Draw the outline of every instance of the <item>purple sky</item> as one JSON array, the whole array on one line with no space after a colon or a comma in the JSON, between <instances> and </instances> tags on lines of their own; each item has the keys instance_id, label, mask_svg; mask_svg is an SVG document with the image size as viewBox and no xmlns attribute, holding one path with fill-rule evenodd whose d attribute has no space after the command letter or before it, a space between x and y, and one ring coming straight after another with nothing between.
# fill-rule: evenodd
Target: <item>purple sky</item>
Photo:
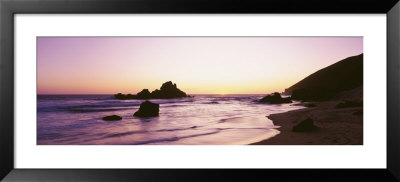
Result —
<instances>
[{"instance_id":1,"label":"purple sky","mask_svg":"<svg viewBox=\"0 0 400 182\"><path fill-rule=\"evenodd\" d=\"M120 92L125 93L136 93L145 87L152 90L160 87L162 83L172 80L181 89L189 94L265 94L275 91L282 91L312 73L347 57L363 53L363 37L76 37L37 37L38 94L112 94Z\"/></svg>"}]
</instances>

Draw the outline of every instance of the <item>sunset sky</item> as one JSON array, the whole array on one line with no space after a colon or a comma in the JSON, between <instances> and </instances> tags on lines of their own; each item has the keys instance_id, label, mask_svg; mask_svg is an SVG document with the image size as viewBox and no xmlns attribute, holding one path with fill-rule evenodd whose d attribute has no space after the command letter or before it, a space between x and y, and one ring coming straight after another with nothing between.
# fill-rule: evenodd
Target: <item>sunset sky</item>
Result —
<instances>
[{"instance_id":1,"label":"sunset sky","mask_svg":"<svg viewBox=\"0 0 400 182\"><path fill-rule=\"evenodd\" d=\"M189 94L266 94L276 91L280 92L316 71L332 64L345 58L363 53L363 37L37 37L37 84L38 94L93 94L136 93L145 88L151 91L159 88L165 81L173 81L182 90Z\"/></svg>"}]
</instances>

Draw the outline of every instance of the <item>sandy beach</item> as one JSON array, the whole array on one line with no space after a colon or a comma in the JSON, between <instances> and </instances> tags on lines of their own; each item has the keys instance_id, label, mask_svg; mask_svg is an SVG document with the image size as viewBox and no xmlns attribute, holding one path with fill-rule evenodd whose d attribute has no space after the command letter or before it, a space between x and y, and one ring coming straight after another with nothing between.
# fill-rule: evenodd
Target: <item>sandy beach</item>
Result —
<instances>
[{"instance_id":1,"label":"sandy beach","mask_svg":"<svg viewBox=\"0 0 400 182\"><path fill-rule=\"evenodd\" d=\"M363 121L362 106L345 108L336 108L334 107L342 101L327 101L325 102L312 102L317 106L276 114L272 114L267 117L273 121L274 125L281 126L278 129L281 133L270 139L254 143L252 145L363 145ZM292 128L299 123L307 118L311 118L314 122L314 125L318 127L317 131L301 132L292 132Z\"/></svg>"}]
</instances>

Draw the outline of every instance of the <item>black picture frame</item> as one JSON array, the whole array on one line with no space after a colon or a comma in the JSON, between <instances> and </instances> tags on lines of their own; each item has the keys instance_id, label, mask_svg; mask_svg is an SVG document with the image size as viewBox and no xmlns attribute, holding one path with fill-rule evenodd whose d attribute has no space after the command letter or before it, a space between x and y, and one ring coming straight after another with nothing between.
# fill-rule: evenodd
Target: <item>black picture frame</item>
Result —
<instances>
[{"instance_id":1,"label":"black picture frame","mask_svg":"<svg viewBox=\"0 0 400 182\"><path fill-rule=\"evenodd\" d=\"M305 0L301 1L285 0L248 1L236 0L145 0L63 0L0 0L0 38L1 42L0 55L0 135L0 179L7 181L226 181L231 179L245 181L364 181L400 181L400 139L399 96L400 86L399 82L400 74L399 44L400 40L399 31L400 3L396 0L381 1L377 0ZM378 13L387 15L387 169L381 169L14 169L14 162L14 18L14 14L24 14L27 13L137 13L237 13L241 14L256 13L350 13Z\"/></svg>"}]
</instances>

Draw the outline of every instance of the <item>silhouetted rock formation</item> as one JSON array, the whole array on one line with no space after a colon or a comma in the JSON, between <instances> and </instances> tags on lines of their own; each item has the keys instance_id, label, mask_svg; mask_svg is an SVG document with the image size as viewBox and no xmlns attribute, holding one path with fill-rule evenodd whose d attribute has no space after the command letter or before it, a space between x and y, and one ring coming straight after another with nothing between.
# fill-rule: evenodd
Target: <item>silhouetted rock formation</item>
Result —
<instances>
[{"instance_id":1,"label":"silhouetted rock formation","mask_svg":"<svg viewBox=\"0 0 400 182\"><path fill-rule=\"evenodd\" d=\"M360 55L347 58L320 70L312 74L290 87L285 90L284 94L291 94L291 98L294 100L311 100L320 101L324 100L337 99L341 100L342 99L336 96L343 92L358 88L361 88L361 92L359 92L360 89L355 93L362 96L356 96L362 99L363 72L363 54ZM349 93L345 93L344 95L349 95Z\"/></svg>"},{"instance_id":2,"label":"silhouetted rock formation","mask_svg":"<svg viewBox=\"0 0 400 182\"><path fill-rule=\"evenodd\" d=\"M119 99L124 99L125 97L126 96L121 93L117 93L119 94L114 94L114 98Z\"/></svg>"},{"instance_id":3,"label":"silhouetted rock formation","mask_svg":"<svg viewBox=\"0 0 400 182\"><path fill-rule=\"evenodd\" d=\"M263 102L273 104L292 103L290 102L293 102L289 99L291 98L282 98L280 94L277 92L271 94L266 96L259 100L259 102Z\"/></svg>"},{"instance_id":4,"label":"silhouetted rock formation","mask_svg":"<svg viewBox=\"0 0 400 182\"><path fill-rule=\"evenodd\" d=\"M102 119L107 121L120 120L123 118L117 115L111 115L109 116L103 117Z\"/></svg>"},{"instance_id":5,"label":"silhouetted rock formation","mask_svg":"<svg viewBox=\"0 0 400 182\"><path fill-rule=\"evenodd\" d=\"M151 95L152 98L163 98L161 99L168 98L174 98L187 97L186 93L177 88L177 85L172 83L173 82L169 81L161 85L161 87L160 90L157 89L152 92Z\"/></svg>"},{"instance_id":6,"label":"silhouetted rock formation","mask_svg":"<svg viewBox=\"0 0 400 182\"><path fill-rule=\"evenodd\" d=\"M115 94L114 97L114 98L123 100L128 99L136 99L136 95L129 94L125 95L126 94L117 93L119 94Z\"/></svg>"},{"instance_id":7,"label":"silhouetted rock formation","mask_svg":"<svg viewBox=\"0 0 400 182\"><path fill-rule=\"evenodd\" d=\"M315 126L313 120L311 118L307 118L307 119L302 121L298 124L294 126L293 125L292 131L295 132L305 132L314 131L319 128Z\"/></svg>"},{"instance_id":8,"label":"silhouetted rock formation","mask_svg":"<svg viewBox=\"0 0 400 182\"><path fill-rule=\"evenodd\" d=\"M187 95L185 95L187 94L176 87L178 86L170 81L167 82L163 83L160 89L155 90L150 93L148 89L144 89L140 92L135 95L128 94L126 95L119 93L114 95L114 98L119 99L167 99L174 98L191 97Z\"/></svg>"},{"instance_id":9,"label":"silhouetted rock formation","mask_svg":"<svg viewBox=\"0 0 400 182\"><path fill-rule=\"evenodd\" d=\"M151 94L148 89L143 89L141 92L137 93L136 97L142 99L147 99L151 97Z\"/></svg>"},{"instance_id":10,"label":"silhouetted rock formation","mask_svg":"<svg viewBox=\"0 0 400 182\"><path fill-rule=\"evenodd\" d=\"M142 102L138 111L133 114L134 116L143 117L151 117L158 116L159 114L159 104L153 103L149 101L144 101L146 102Z\"/></svg>"}]
</instances>

